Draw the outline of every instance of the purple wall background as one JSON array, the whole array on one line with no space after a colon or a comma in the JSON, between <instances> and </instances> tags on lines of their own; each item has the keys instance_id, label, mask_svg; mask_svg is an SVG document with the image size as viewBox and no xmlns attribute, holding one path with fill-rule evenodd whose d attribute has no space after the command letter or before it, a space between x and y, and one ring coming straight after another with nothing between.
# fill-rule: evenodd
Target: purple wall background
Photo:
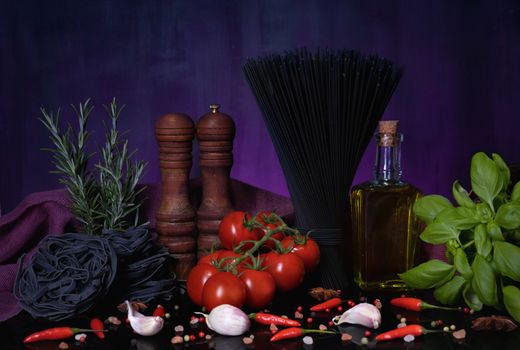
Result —
<instances>
[{"instance_id":1,"label":"purple wall background","mask_svg":"<svg viewBox=\"0 0 520 350\"><path fill-rule=\"evenodd\" d=\"M95 131L94 139L101 143L103 132L101 121L105 116L102 106L114 96L127 107L121 118L121 129L130 129L131 147L139 149L139 156L149 161L145 182L159 182L156 143L153 136L155 119L168 112L177 111L189 114L195 120L208 111L208 105L215 101L222 105L222 111L232 115L237 125L233 177L278 193L287 194L285 180L258 108L241 72L241 67L247 58L305 46L312 48L353 48L368 53L377 53L405 66L406 72L385 114L384 119L400 118L405 140L403 147L404 178L429 193L449 194L453 180L458 178L467 185L470 156L477 151L498 152L510 163L520 163L517 131L520 100L520 3L515 1L141 1L22 1L0 3L0 201L4 214L29 193L59 187L56 176L48 173L52 168L50 155L39 150L49 145L46 129L37 121L41 105L51 110L61 106L63 119L74 121L69 105L91 97L96 106L91 126ZM370 146L363 159L354 182L371 177L373 150Z\"/></svg>"}]
</instances>

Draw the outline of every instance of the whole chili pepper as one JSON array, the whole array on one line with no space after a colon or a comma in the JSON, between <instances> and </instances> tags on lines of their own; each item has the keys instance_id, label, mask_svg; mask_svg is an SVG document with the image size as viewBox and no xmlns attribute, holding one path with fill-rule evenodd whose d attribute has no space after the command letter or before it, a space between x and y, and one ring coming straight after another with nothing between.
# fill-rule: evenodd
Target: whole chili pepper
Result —
<instances>
[{"instance_id":1,"label":"whole chili pepper","mask_svg":"<svg viewBox=\"0 0 520 350\"><path fill-rule=\"evenodd\" d=\"M376 341L383 341L396 339L404 337L409 334L416 337L424 334L435 333L439 333L443 331L437 330L427 330L422 326L417 324L413 324L401 328L397 328L380 334L375 337Z\"/></svg>"},{"instance_id":2,"label":"whole chili pepper","mask_svg":"<svg viewBox=\"0 0 520 350\"><path fill-rule=\"evenodd\" d=\"M279 326L299 327L301 326L300 322L279 316L274 315L265 313L252 313L247 316L252 319L258 323L265 325L269 325L273 324Z\"/></svg>"},{"instance_id":3,"label":"whole chili pepper","mask_svg":"<svg viewBox=\"0 0 520 350\"><path fill-rule=\"evenodd\" d=\"M308 329L304 329L297 327L292 327L290 328L284 329L278 332L274 335L273 335L269 341L274 342L287 339L297 338L309 333L319 333L336 334L336 333L331 331Z\"/></svg>"},{"instance_id":4,"label":"whole chili pepper","mask_svg":"<svg viewBox=\"0 0 520 350\"><path fill-rule=\"evenodd\" d=\"M163 306L159 304L156 308L153 313L153 317L154 316L164 317L165 315L165 310Z\"/></svg>"},{"instance_id":5,"label":"whole chili pepper","mask_svg":"<svg viewBox=\"0 0 520 350\"><path fill-rule=\"evenodd\" d=\"M459 310L456 308L452 308L433 305L425 302L420 299L416 298L408 297L401 297L395 298L390 301L391 305L409 310L414 311L420 311L428 309L453 310Z\"/></svg>"},{"instance_id":6,"label":"whole chili pepper","mask_svg":"<svg viewBox=\"0 0 520 350\"><path fill-rule=\"evenodd\" d=\"M341 305L344 302L339 298L337 296L319 304L315 305L310 308L311 311L322 311L326 309L331 309Z\"/></svg>"},{"instance_id":7,"label":"whole chili pepper","mask_svg":"<svg viewBox=\"0 0 520 350\"><path fill-rule=\"evenodd\" d=\"M93 329L84 329L68 327L54 327L56 328L51 328L34 333L26 337L23 341L25 343L29 343L46 340L59 340L68 338L78 333L89 332L96 332L100 331L103 332L103 330Z\"/></svg>"},{"instance_id":8,"label":"whole chili pepper","mask_svg":"<svg viewBox=\"0 0 520 350\"><path fill-rule=\"evenodd\" d=\"M102 320L98 318L92 318L90 322L90 327L94 330L101 330L93 333L100 339L105 339L105 335L103 331L104 329L104 325Z\"/></svg>"}]
</instances>

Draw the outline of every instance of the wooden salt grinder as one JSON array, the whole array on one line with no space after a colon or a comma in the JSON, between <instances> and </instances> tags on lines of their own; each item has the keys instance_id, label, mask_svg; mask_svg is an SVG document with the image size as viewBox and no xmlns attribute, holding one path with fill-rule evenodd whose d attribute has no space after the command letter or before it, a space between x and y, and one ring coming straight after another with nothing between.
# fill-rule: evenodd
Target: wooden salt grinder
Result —
<instances>
[{"instance_id":1,"label":"wooden salt grinder","mask_svg":"<svg viewBox=\"0 0 520 350\"><path fill-rule=\"evenodd\" d=\"M166 246L175 261L175 266L174 270L179 280L186 280L188 273L196 262L195 251L196 247L195 234L195 212L190 203L189 196L189 176L192 165L192 143L195 133L194 124L191 118L184 114L177 113L163 115L155 124L155 132L159 147L159 160L161 172L162 188L162 197L160 206L156 215L157 222L156 226L159 242Z\"/></svg>"},{"instance_id":2,"label":"wooden salt grinder","mask_svg":"<svg viewBox=\"0 0 520 350\"><path fill-rule=\"evenodd\" d=\"M230 172L233 162L233 156L232 152L235 133L235 124L230 116L218 111L220 107L217 103L210 106L211 111L200 118L196 126L197 138L199 142L201 179L202 185L202 196L201 205L197 212L198 243L198 257L211 249L214 244L220 244L218 236L218 230L221 219L229 212L233 210L229 193L230 181Z\"/></svg>"}]
</instances>

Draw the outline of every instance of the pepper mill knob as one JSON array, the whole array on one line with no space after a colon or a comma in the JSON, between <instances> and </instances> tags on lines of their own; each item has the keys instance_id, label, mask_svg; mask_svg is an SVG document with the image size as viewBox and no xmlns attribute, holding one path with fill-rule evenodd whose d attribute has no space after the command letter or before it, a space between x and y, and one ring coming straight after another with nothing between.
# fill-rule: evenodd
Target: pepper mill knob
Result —
<instances>
[{"instance_id":1,"label":"pepper mill knob","mask_svg":"<svg viewBox=\"0 0 520 350\"><path fill-rule=\"evenodd\" d=\"M217 113L220 107L220 105L218 104L211 104L210 107L212 113Z\"/></svg>"},{"instance_id":2,"label":"pepper mill knob","mask_svg":"<svg viewBox=\"0 0 520 350\"><path fill-rule=\"evenodd\" d=\"M196 260L195 253L196 246L195 235L195 212L189 201L189 176L192 165L192 142L195 134L194 123L190 117L181 113L163 115L155 124L155 133L159 146L159 162L161 171L162 193L161 203L156 216L157 221L156 226L159 242L166 246L176 262L175 272L179 280L185 280Z\"/></svg>"},{"instance_id":3,"label":"pepper mill knob","mask_svg":"<svg viewBox=\"0 0 520 350\"><path fill-rule=\"evenodd\" d=\"M218 230L221 219L233 209L230 196L230 173L233 162L233 142L235 134L235 125L233 120L229 115L219 112L220 104L210 104L211 111L200 118L196 125L196 132L199 143L202 190L202 196L201 205L197 212L198 244L198 252L199 256L212 248L213 244L219 244Z\"/></svg>"}]
</instances>

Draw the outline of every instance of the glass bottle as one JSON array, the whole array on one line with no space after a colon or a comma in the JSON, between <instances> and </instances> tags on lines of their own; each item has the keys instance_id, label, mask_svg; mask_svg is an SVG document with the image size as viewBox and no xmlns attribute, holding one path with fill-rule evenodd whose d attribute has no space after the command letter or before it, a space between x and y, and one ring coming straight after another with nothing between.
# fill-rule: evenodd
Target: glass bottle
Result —
<instances>
[{"instance_id":1,"label":"glass bottle","mask_svg":"<svg viewBox=\"0 0 520 350\"><path fill-rule=\"evenodd\" d=\"M379 131L375 136L377 148L373 180L354 186L351 192L351 203L353 238L352 246L354 279L360 288L364 290L384 289L389 290L400 290L406 287L397 275L413 267L419 232L421 224L412 212L413 205L421 195L420 191L412 185L401 180L400 148L403 137L397 130L398 121L380 121L379 126Z\"/></svg>"}]
</instances>

